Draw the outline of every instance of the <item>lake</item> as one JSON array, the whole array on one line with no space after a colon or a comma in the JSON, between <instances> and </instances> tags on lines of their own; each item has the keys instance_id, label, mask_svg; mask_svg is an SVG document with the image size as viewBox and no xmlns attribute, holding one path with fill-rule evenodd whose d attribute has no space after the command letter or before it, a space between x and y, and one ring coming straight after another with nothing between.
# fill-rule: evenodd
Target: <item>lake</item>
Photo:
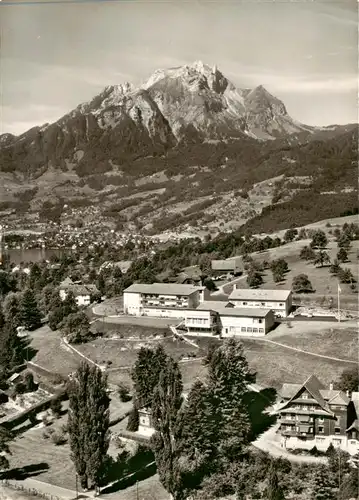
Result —
<instances>
[{"instance_id":1,"label":"lake","mask_svg":"<svg viewBox=\"0 0 359 500\"><path fill-rule=\"evenodd\" d=\"M55 255L60 256L64 253L72 250L60 249L7 249L9 250L4 250L4 254L10 257L10 261L17 264L28 262L39 262L43 260L49 260L51 256Z\"/></svg>"}]
</instances>

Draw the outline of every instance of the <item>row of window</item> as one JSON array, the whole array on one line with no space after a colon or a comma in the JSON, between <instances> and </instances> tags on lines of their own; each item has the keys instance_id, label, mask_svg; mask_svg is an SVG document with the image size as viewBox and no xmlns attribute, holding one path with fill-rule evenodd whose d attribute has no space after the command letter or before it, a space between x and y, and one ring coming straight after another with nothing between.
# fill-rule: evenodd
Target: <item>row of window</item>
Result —
<instances>
[{"instance_id":1,"label":"row of window","mask_svg":"<svg viewBox=\"0 0 359 500\"><path fill-rule=\"evenodd\" d=\"M264 329L262 328L245 327L241 327L241 333L264 333ZM234 327L230 327L225 329L226 333L231 332L236 332L238 328Z\"/></svg>"},{"instance_id":2,"label":"row of window","mask_svg":"<svg viewBox=\"0 0 359 500\"><path fill-rule=\"evenodd\" d=\"M265 302L252 302L242 301L242 305L245 306L250 305L254 306L258 306L270 308L275 308L277 305L275 302L274 306L272 302L267 303ZM278 305L279 307L283 307L286 305L283 303L279 303Z\"/></svg>"},{"instance_id":3,"label":"row of window","mask_svg":"<svg viewBox=\"0 0 359 500\"><path fill-rule=\"evenodd\" d=\"M190 323L197 324L208 324L208 319L204 318L187 318L186 321Z\"/></svg>"}]
</instances>

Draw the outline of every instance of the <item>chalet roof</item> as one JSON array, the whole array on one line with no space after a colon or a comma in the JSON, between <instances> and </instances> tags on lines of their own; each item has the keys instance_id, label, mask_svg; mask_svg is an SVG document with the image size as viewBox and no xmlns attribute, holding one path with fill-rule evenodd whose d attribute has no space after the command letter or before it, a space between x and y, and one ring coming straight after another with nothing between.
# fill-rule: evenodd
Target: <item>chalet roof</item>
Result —
<instances>
[{"instance_id":1,"label":"chalet roof","mask_svg":"<svg viewBox=\"0 0 359 500\"><path fill-rule=\"evenodd\" d=\"M349 399L343 391L337 390L320 390L320 392L324 399L330 404L344 405L348 405L349 403Z\"/></svg>"},{"instance_id":2,"label":"chalet roof","mask_svg":"<svg viewBox=\"0 0 359 500\"><path fill-rule=\"evenodd\" d=\"M250 289L234 289L229 296L229 300L261 300L282 301L286 301L291 293L291 290L282 290Z\"/></svg>"},{"instance_id":3,"label":"chalet roof","mask_svg":"<svg viewBox=\"0 0 359 500\"><path fill-rule=\"evenodd\" d=\"M229 303L222 302L218 301L205 301L197 307L197 310L211 310L217 312L220 316L243 317L252 317L264 318L271 313L270 309L243 308L235 308Z\"/></svg>"},{"instance_id":4,"label":"chalet roof","mask_svg":"<svg viewBox=\"0 0 359 500\"><path fill-rule=\"evenodd\" d=\"M233 257L235 258L231 258L222 260L212 260L211 262L211 266L212 270L221 271L232 271L241 266L241 258L237 257Z\"/></svg>"},{"instance_id":5,"label":"chalet roof","mask_svg":"<svg viewBox=\"0 0 359 500\"><path fill-rule=\"evenodd\" d=\"M318 379L315 375L311 375L303 384L286 384L287 386L294 385L297 387L291 391L293 395L291 396L289 400L284 403L279 409L279 411L283 410L286 407L294 400L302 389L306 389L322 408L324 410L333 416L333 413L330 409L327 403L321 393L321 390L324 390L324 386ZM288 391L289 387L287 387L287 393Z\"/></svg>"},{"instance_id":6,"label":"chalet roof","mask_svg":"<svg viewBox=\"0 0 359 500\"><path fill-rule=\"evenodd\" d=\"M98 292L96 285L90 284L79 284L73 283L69 285L65 287L66 286L60 286L60 290L61 288L67 292L72 292L76 298L77 295L78 296L84 296L93 294Z\"/></svg>"},{"instance_id":7,"label":"chalet roof","mask_svg":"<svg viewBox=\"0 0 359 500\"><path fill-rule=\"evenodd\" d=\"M184 284L166 283L162 283L144 284L138 283L132 285L123 291L126 293L137 293L152 294L165 295L186 296L190 295L195 292L204 290L205 287Z\"/></svg>"},{"instance_id":8,"label":"chalet roof","mask_svg":"<svg viewBox=\"0 0 359 500\"><path fill-rule=\"evenodd\" d=\"M193 278L200 278L200 277L202 274L202 272L199 266L197 265L192 265L194 266L189 266L182 269L182 273L186 274L188 277Z\"/></svg>"}]
</instances>

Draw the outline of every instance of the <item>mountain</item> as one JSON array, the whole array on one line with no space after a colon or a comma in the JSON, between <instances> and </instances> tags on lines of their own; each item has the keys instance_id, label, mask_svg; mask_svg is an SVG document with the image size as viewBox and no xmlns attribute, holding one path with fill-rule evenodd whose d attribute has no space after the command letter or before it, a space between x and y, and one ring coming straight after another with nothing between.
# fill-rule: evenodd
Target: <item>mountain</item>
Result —
<instances>
[{"instance_id":1,"label":"mountain","mask_svg":"<svg viewBox=\"0 0 359 500\"><path fill-rule=\"evenodd\" d=\"M156 71L143 85L136 87L129 83L107 87L90 101L82 104L54 123L32 128L19 136L8 134L0 135L0 208L14 208L21 212L41 212L44 203L77 206L99 206L105 216L130 229L135 223L147 227L151 220L166 221L167 226L184 224L198 213L198 221L208 218L212 199L212 213L220 213L219 200L225 206L228 197L236 193L232 219L237 215L237 223L245 222L271 203L274 194L270 179L283 175L311 177L312 182L326 189L352 189L353 179L350 164L354 161L352 149L343 146L345 153L336 145L355 142L356 125L324 127L310 127L297 122L288 115L285 105L262 86L251 89L236 88L215 66L211 68L200 61L189 65ZM255 185L268 180L267 195L254 195ZM281 198L287 200L295 190L290 190ZM184 206L177 207L181 199Z\"/></svg>"}]
</instances>

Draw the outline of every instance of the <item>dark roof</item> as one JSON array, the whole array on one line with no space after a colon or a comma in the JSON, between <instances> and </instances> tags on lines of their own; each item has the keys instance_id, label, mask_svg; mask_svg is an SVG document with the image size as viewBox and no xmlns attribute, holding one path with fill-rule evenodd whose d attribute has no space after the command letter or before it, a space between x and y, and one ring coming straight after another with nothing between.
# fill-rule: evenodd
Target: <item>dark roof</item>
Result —
<instances>
[{"instance_id":1,"label":"dark roof","mask_svg":"<svg viewBox=\"0 0 359 500\"><path fill-rule=\"evenodd\" d=\"M212 270L221 271L233 271L236 269L240 268L241 263L241 259L239 258L228 258L230 259L218 260L212 260L211 262L211 266Z\"/></svg>"},{"instance_id":2,"label":"dark roof","mask_svg":"<svg viewBox=\"0 0 359 500\"><path fill-rule=\"evenodd\" d=\"M324 390L324 386L318 379L315 375L311 375L303 384L286 384L287 393L292 392L292 395L289 400L284 403L279 409L280 411L287 407L297 396L302 389L305 388L325 411L330 414L334 415L321 393L321 390ZM290 391L288 390L290 385L296 386ZM283 393L281 390L281 396Z\"/></svg>"},{"instance_id":3,"label":"dark roof","mask_svg":"<svg viewBox=\"0 0 359 500\"><path fill-rule=\"evenodd\" d=\"M202 291L206 287L201 287L197 286L184 284L166 283L162 283L144 284L138 283L132 285L125 290L124 289L124 293L136 293L153 294L164 295L187 296L197 291Z\"/></svg>"},{"instance_id":4,"label":"dark roof","mask_svg":"<svg viewBox=\"0 0 359 500\"><path fill-rule=\"evenodd\" d=\"M347 430L346 428L346 431L350 431L350 430L354 429L358 431L359 431L359 421L357 418L356 421L355 419Z\"/></svg>"}]
</instances>

